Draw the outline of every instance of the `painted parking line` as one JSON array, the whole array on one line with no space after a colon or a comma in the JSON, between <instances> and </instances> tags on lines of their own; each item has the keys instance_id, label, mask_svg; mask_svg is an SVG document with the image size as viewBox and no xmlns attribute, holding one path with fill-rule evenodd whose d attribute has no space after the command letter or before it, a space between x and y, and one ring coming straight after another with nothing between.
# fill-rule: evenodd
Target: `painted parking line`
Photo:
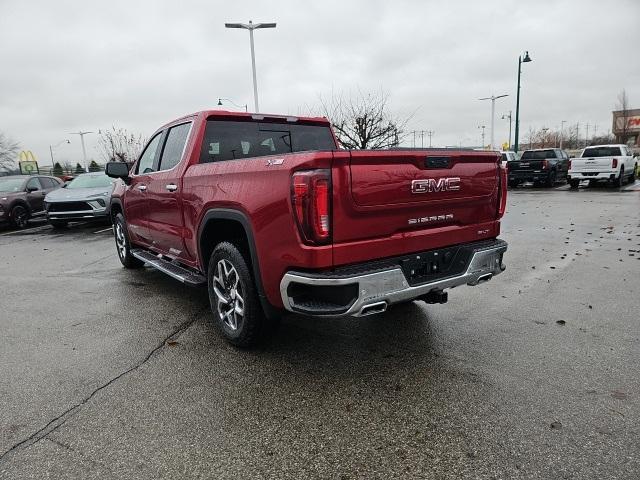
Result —
<instances>
[{"instance_id":1,"label":"painted parking line","mask_svg":"<svg viewBox=\"0 0 640 480\"><path fill-rule=\"evenodd\" d=\"M50 225L42 225L44 226L39 226L30 228L11 231L12 232L1 233L0 236L7 236L17 234L24 234L28 232L33 232L42 231L48 229L52 228L51 227Z\"/></svg>"},{"instance_id":2,"label":"painted parking line","mask_svg":"<svg viewBox=\"0 0 640 480\"><path fill-rule=\"evenodd\" d=\"M97 231L93 232L94 234L98 234L110 231L112 231L112 227L110 227Z\"/></svg>"}]
</instances>

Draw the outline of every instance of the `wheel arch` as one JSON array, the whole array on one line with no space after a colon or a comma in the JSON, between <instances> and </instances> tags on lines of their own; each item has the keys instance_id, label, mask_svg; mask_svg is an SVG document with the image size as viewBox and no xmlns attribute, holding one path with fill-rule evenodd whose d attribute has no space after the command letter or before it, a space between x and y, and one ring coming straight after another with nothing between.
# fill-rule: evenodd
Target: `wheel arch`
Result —
<instances>
[{"instance_id":1,"label":"wheel arch","mask_svg":"<svg viewBox=\"0 0 640 480\"><path fill-rule=\"evenodd\" d=\"M277 316L277 311L268 301L265 295L261 275L259 258L257 253L252 225L247 215L239 210L223 208L214 208L206 211L199 225L197 238L198 256L198 261L203 272L207 273L209 259L216 245L222 241L231 241L246 254L264 312L269 317Z\"/></svg>"}]
</instances>

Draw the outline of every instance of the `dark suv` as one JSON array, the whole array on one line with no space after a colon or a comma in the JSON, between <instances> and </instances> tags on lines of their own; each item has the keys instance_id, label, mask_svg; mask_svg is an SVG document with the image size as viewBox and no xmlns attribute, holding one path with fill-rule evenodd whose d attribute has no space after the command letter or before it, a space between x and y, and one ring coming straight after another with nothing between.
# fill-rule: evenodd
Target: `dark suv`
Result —
<instances>
[{"instance_id":1,"label":"dark suv","mask_svg":"<svg viewBox=\"0 0 640 480\"><path fill-rule=\"evenodd\" d=\"M508 162L508 179L510 187L515 187L526 181L532 181L536 185L542 184L548 187L552 187L558 181L566 181L569 162L569 157L565 151L557 148L549 148L545 149L536 149L524 151L520 159Z\"/></svg>"},{"instance_id":2,"label":"dark suv","mask_svg":"<svg viewBox=\"0 0 640 480\"><path fill-rule=\"evenodd\" d=\"M35 216L44 215L44 199L46 194L62 186L63 182L57 178L50 176L34 175L30 176L25 175L13 176L0 177L0 223L8 222L19 228L25 228L30 217Z\"/></svg>"}]
</instances>

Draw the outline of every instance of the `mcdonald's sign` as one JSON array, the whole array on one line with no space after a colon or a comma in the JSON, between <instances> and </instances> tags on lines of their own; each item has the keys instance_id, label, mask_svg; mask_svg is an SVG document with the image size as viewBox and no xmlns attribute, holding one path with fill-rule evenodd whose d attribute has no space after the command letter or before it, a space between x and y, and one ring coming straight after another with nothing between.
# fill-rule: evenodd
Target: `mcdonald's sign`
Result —
<instances>
[{"instance_id":1,"label":"mcdonald's sign","mask_svg":"<svg viewBox=\"0 0 640 480\"><path fill-rule=\"evenodd\" d=\"M39 168L37 162L33 153L29 150L25 151L21 151L19 155L19 165L21 174L30 175L35 173L39 173Z\"/></svg>"}]
</instances>

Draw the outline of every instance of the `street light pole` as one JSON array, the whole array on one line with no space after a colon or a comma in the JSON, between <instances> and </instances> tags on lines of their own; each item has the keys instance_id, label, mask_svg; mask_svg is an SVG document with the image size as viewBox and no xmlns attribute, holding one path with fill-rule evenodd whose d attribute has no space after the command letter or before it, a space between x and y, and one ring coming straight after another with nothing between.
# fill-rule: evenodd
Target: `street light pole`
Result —
<instances>
[{"instance_id":1,"label":"street light pole","mask_svg":"<svg viewBox=\"0 0 640 480\"><path fill-rule=\"evenodd\" d=\"M509 120L509 133L508 144L510 150L511 148L511 143L512 123L512 110L511 112L510 110L508 115L502 115L502 119L508 118Z\"/></svg>"},{"instance_id":2,"label":"street light pole","mask_svg":"<svg viewBox=\"0 0 640 480\"><path fill-rule=\"evenodd\" d=\"M492 95L492 96L479 99L480 100L491 100L491 124L490 141L491 139L490 146L490 150L494 150L494 135L495 113L495 100L501 98L509 96L505 94L497 96Z\"/></svg>"},{"instance_id":3,"label":"street light pole","mask_svg":"<svg viewBox=\"0 0 640 480\"><path fill-rule=\"evenodd\" d=\"M86 154L86 150L84 140L84 135L89 134L95 132L87 131L80 131L78 132L70 132L70 134L76 134L80 136L82 148L83 156L83 162L85 167L85 171L88 171L87 159Z\"/></svg>"},{"instance_id":4,"label":"street light pole","mask_svg":"<svg viewBox=\"0 0 640 480\"><path fill-rule=\"evenodd\" d=\"M254 30L262 28L275 28L277 23L259 23L253 24L251 19L248 24L236 23L225 23L225 28L239 28L249 30L250 38L250 44L252 67L255 112L258 113L259 111L258 97L257 80L255 60L254 41Z\"/></svg>"},{"instance_id":5,"label":"street light pole","mask_svg":"<svg viewBox=\"0 0 640 480\"><path fill-rule=\"evenodd\" d=\"M559 148L562 149L563 141L563 127L565 123L568 123L564 120L562 120L561 123L560 140L559 144Z\"/></svg>"},{"instance_id":6,"label":"street light pole","mask_svg":"<svg viewBox=\"0 0 640 480\"><path fill-rule=\"evenodd\" d=\"M71 143L68 139L64 139L66 140L63 140L54 145L49 145L50 150L50 154L52 163L52 169L55 164L54 156L53 152L53 148L57 148L59 146L64 143L70 144Z\"/></svg>"},{"instance_id":7,"label":"street light pole","mask_svg":"<svg viewBox=\"0 0 640 480\"><path fill-rule=\"evenodd\" d=\"M519 104L520 100L521 66L522 63L527 63L532 61L527 50L523 59L521 54L518 59L518 69L517 92L516 114L515 125L514 150L517 154L519 145Z\"/></svg>"},{"instance_id":8,"label":"street light pole","mask_svg":"<svg viewBox=\"0 0 640 480\"><path fill-rule=\"evenodd\" d=\"M223 104L222 102L223 100L229 102L235 106L239 108L244 108L246 113L247 112L248 112L248 104L240 105L231 100L227 98L219 98L219 100L217 104L218 106L222 106Z\"/></svg>"}]
</instances>

